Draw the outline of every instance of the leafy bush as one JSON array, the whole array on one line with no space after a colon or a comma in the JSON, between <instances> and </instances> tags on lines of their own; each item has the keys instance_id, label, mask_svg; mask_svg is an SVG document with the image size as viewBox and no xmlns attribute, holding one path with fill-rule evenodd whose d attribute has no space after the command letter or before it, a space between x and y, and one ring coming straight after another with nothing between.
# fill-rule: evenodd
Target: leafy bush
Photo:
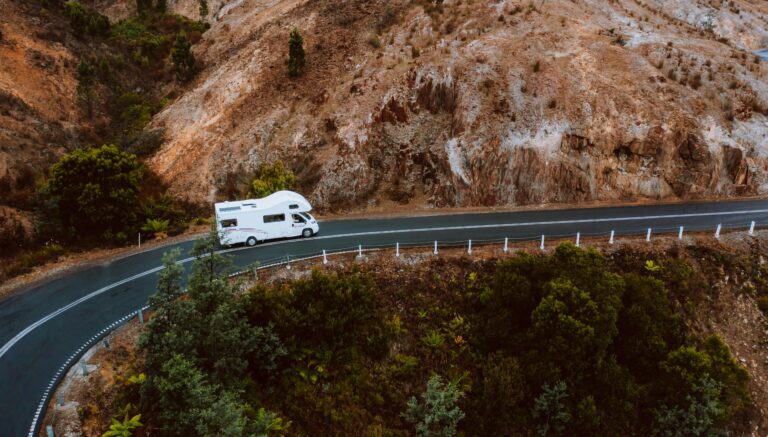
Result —
<instances>
[{"instance_id":1,"label":"leafy bush","mask_svg":"<svg viewBox=\"0 0 768 437\"><path fill-rule=\"evenodd\" d=\"M256 178L251 182L252 193L255 197L260 198L281 190L288 190L292 189L295 183L295 176L290 170L286 169L282 161L278 160L271 164L262 164L258 169Z\"/></svg>"},{"instance_id":2,"label":"leafy bush","mask_svg":"<svg viewBox=\"0 0 768 437\"><path fill-rule=\"evenodd\" d=\"M137 209L137 196L144 170L143 165L138 162L136 156L122 152L113 145L105 145L99 148L80 149L66 155L50 169L50 177L41 188L43 196L53 199L57 206L62 225L68 230L70 237L88 237L123 231L135 221Z\"/></svg>"},{"instance_id":3,"label":"leafy bush","mask_svg":"<svg viewBox=\"0 0 768 437\"><path fill-rule=\"evenodd\" d=\"M426 391L421 396L422 402L413 397L407 402L407 409L403 416L408 421L415 424L417 435L427 437L450 437L456 434L457 424L466 416L456 404L463 394L456 383L452 382L444 383L439 375L433 375L428 379Z\"/></svg>"}]
</instances>

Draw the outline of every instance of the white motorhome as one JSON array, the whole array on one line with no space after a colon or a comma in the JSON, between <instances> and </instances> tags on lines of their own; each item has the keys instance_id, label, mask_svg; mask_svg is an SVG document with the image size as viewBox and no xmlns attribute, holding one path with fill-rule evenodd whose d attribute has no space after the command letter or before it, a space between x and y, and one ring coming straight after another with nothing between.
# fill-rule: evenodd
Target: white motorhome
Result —
<instances>
[{"instance_id":1,"label":"white motorhome","mask_svg":"<svg viewBox=\"0 0 768 437\"><path fill-rule=\"evenodd\" d=\"M215 217L221 245L231 245L241 243L251 246L266 240L301 236L307 238L319 232L319 225L313 216L308 213L312 208L308 201L300 194L290 191L280 191L260 199L254 199L215 203Z\"/></svg>"}]
</instances>

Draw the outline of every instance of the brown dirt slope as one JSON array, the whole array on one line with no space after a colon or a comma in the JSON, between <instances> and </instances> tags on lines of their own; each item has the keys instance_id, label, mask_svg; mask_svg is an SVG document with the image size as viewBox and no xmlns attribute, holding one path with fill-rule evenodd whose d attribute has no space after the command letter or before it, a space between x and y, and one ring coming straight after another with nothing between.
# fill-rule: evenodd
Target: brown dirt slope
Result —
<instances>
[{"instance_id":1,"label":"brown dirt slope","mask_svg":"<svg viewBox=\"0 0 768 437\"><path fill-rule=\"evenodd\" d=\"M169 138L150 165L168 180L177 194L202 203L221 197L231 175L246 175L262 162L284 158L297 173L302 188L320 208L357 207L393 202L425 206L511 205L596 200L716 197L765 193L768 101L767 68L750 53L766 43L768 4L751 0L722 1L596 0L497 1L447 0L438 5L426 1L238 0L224 3L212 12L212 28L194 50L206 67L186 92L155 118L154 127L165 127ZM307 71L301 78L288 80L285 67L288 34L294 25L302 31L307 52Z\"/></svg>"}]
</instances>

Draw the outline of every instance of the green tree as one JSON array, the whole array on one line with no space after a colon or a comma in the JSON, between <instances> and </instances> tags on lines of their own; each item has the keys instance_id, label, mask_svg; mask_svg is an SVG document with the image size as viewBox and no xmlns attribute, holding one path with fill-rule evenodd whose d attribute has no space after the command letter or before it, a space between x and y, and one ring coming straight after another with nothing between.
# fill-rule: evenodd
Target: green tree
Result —
<instances>
[{"instance_id":1,"label":"green tree","mask_svg":"<svg viewBox=\"0 0 768 437\"><path fill-rule=\"evenodd\" d=\"M134 155L121 152L115 145L105 145L99 148L80 149L66 155L50 169L50 177L42 187L44 195L55 200L62 223L66 228L71 228L77 236L101 235L106 232L120 232L134 222L138 191L143 176L144 168Z\"/></svg>"},{"instance_id":2,"label":"green tree","mask_svg":"<svg viewBox=\"0 0 768 437\"><path fill-rule=\"evenodd\" d=\"M194 363L180 354L175 354L163 364L159 372L148 379L156 393L152 400L152 408L156 411L161 423L174 430L174 435L198 435L198 426L204 427L205 423L202 412L212 407L216 401L217 395L217 387L213 386Z\"/></svg>"},{"instance_id":3,"label":"green tree","mask_svg":"<svg viewBox=\"0 0 768 437\"><path fill-rule=\"evenodd\" d=\"M407 402L407 409L402 416L408 421L415 424L417 435L424 437L450 437L455 435L458 423L464 418L465 414L456 404L463 394L455 382L444 383L439 375L432 375L428 381L426 390L421 396L422 402L413 397Z\"/></svg>"},{"instance_id":4,"label":"green tree","mask_svg":"<svg viewBox=\"0 0 768 437\"><path fill-rule=\"evenodd\" d=\"M263 164L258 168L257 176L252 183L252 194L258 198L265 197L275 192L283 190L288 190L292 189L295 183L295 175L290 170L285 168L283 162L278 160L270 164L268 163Z\"/></svg>"},{"instance_id":5,"label":"green tree","mask_svg":"<svg viewBox=\"0 0 768 437\"><path fill-rule=\"evenodd\" d=\"M542 388L542 393L534 400L533 417L539 419L540 423L537 429L538 436L559 435L563 435L567 424L571 421L571 416L564 401L568 398L567 389L567 383L560 381L551 387L545 383Z\"/></svg>"},{"instance_id":6,"label":"green tree","mask_svg":"<svg viewBox=\"0 0 768 437\"><path fill-rule=\"evenodd\" d=\"M658 367L660 362L666 359L669 352L682 346L685 340L684 325L672 306L663 283L656 279L627 273L624 277L626 287L622 297L623 303L617 324L619 332L611 348L618 358L620 364L627 367L643 382L652 382L658 380Z\"/></svg>"},{"instance_id":7,"label":"green tree","mask_svg":"<svg viewBox=\"0 0 768 437\"><path fill-rule=\"evenodd\" d=\"M185 82L191 80L195 75L197 71L195 58L191 50L191 44L187 37L186 32L182 31L177 36L171 49L171 56L174 70L177 80L181 82Z\"/></svg>"},{"instance_id":8,"label":"green tree","mask_svg":"<svg viewBox=\"0 0 768 437\"><path fill-rule=\"evenodd\" d=\"M199 9L200 21L204 21L207 16L209 12L209 9L207 0L199 0Z\"/></svg>"},{"instance_id":9,"label":"green tree","mask_svg":"<svg viewBox=\"0 0 768 437\"><path fill-rule=\"evenodd\" d=\"M472 429L476 435L492 435L497 434L499 430L510 430L514 428L516 416L522 416L521 405L526 393L525 380L524 375L516 358L505 356L501 351L485 356L480 369L481 374L477 381L472 384L473 392L468 401L466 429Z\"/></svg>"},{"instance_id":10,"label":"green tree","mask_svg":"<svg viewBox=\"0 0 768 437\"><path fill-rule=\"evenodd\" d=\"M298 29L294 27L291 32L289 38L289 57L287 61L288 71L289 76L294 77L301 75L303 73L305 65L305 54L303 46L303 39Z\"/></svg>"}]
</instances>

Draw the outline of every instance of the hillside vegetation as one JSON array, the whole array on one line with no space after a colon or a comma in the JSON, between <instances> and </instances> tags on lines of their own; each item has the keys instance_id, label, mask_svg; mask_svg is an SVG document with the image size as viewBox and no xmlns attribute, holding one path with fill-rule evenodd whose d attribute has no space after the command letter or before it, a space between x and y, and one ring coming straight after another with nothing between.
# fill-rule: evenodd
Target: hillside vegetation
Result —
<instances>
[{"instance_id":1,"label":"hillside vegetation","mask_svg":"<svg viewBox=\"0 0 768 437\"><path fill-rule=\"evenodd\" d=\"M182 293L179 282L181 271L170 254L152 302L155 311L141 336L138 353L120 361L118 383L100 395L101 409L93 407L105 429L109 415L140 414L142 425L133 435L594 435L717 435L724 432L742 433L767 426L754 404L755 385L718 334L701 328L700 311L715 294L723 271L695 269L686 259L721 257L720 267L735 275L749 265L697 246L684 256L675 250L653 256L624 249L610 256L564 244L547 257L520 253L506 260L474 261L465 258L383 268L355 266L333 272L314 272L302 279L244 286L226 279L226 260L210 253L210 242L199 245L187 294Z\"/></svg>"}]
</instances>

